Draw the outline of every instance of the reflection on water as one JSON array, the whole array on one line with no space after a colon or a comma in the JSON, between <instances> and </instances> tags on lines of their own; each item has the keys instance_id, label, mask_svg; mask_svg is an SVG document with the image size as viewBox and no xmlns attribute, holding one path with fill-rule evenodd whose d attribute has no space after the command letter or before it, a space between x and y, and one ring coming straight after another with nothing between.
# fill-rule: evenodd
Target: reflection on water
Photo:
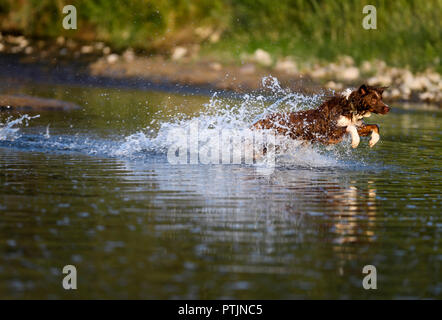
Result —
<instances>
[{"instance_id":1,"label":"reflection on water","mask_svg":"<svg viewBox=\"0 0 442 320\"><path fill-rule=\"evenodd\" d=\"M176 298L388 298L415 297L438 298L442 293L440 240L442 221L440 214L441 186L440 113L395 109L387 117L374 119L381 127L381 141L373 150L365 146L344 155L348 158L344 166L333 160L330 166L297 164L278 166L270 176L261 176L253 166L237 165L169 165L163 154L146 154L141 158L104 157L102 152L89 152L94 148L114 148L121 140L114 136L131 134L150 124L152 115L169 99L167 94L139 92L106 92L112 99L101 101L102 89L78 91L75 96L86 106L85 110L71 113L42 113L19 132L23 135L14 141L0 141L0 298L129 298L171 299ZM70 292L61 289L62 266L73 263L78 269L78 291ZM369 263L378 268L378 291L362 290L362 267ZM175 96L173 104L194 113L209 98ZM128 110L127 99L132 105L147 104L149 108ZM40 91L49 96L43 89L31 87L26 92ZM51 135L44 137L49 123Z\"/></svg>"}]
</instances>

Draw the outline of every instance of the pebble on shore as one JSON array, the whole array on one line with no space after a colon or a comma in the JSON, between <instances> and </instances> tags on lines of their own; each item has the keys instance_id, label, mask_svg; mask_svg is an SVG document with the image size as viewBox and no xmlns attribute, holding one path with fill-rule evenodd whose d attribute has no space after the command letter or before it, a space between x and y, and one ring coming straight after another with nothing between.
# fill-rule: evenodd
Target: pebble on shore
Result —
<instances>
[{"instance_id":1,"label":"pebble on shore","mask_svg":"<svg viewBox=\"0 0 442 320\"><path fill-rule=\"evenodd\" d=\"M187 48L179 46L178 46L174 48L172 52L171 59L175 61L180 60L186 55L188 51Z\"/></svg>"},{"instance_id":2,"label":"pebble on shore","mask_svg":"<svg viewBox=\"0 0 442 320\"><path fill-rule=\"evenodd\" d=\"M280 72L284 72L290 75L294 75L298 73L298 70L297 65L292 59L288 58L283 58L285 59L278 60L275 66L275 70Z\"/></svg>"},{"instance_id":3,"label":"pebble on shore","mask_svg":"<svg viewBox=\"0 0 442 320\"><path fill-rule=\"evenodd\" d=\"M267 52L261 49L257 49L251 57L251 60L256 63L263 66L268 67L272 65L273 64L273 60L270 54Z\"/></svg>"}]
</instances>

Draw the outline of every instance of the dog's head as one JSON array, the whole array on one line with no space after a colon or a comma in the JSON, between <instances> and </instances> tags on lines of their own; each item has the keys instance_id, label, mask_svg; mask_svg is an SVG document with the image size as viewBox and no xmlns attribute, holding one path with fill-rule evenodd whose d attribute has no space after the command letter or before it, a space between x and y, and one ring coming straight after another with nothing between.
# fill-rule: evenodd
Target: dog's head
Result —
<instances>
[{"instance_id":1,"label":"dog's head","mask_svg":"<svg viewBox=\"0 0 442 320\"><path fill-rule=\"evenodd\" d=\"M383 115L390 111L390 107L382 101L382 95L386 87L378 87L368 86L363 84L356 90L351 93L349 99L353 104L356 109L355 112L359 115L363 116L370 113L382 114Z\"/></svg>"}]
</instances>

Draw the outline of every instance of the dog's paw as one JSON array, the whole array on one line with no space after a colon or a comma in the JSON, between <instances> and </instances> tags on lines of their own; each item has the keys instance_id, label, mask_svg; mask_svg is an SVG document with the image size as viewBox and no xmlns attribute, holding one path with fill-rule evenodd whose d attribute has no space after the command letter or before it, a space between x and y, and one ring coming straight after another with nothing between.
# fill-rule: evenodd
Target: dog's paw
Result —
<instances>
[{"instance_id":1,"label":"dog's paw","mask_svg":"<svg viewBox=\"0 0 442 320\"><path fill-rule=\"evenodd\" d=\"M373 132L371 136L371 138L369 142L369 146L372 147L380 140L380 136L377 132Z\"/></svg>"},{"instance_id":2,"label":"dog's paw","mask_svg":"<svg viewBox=\"0 0 442 320\"><path fill-rule=\"evenodd\" d=\"M347 126L346 130L351 136L351 144L352 148L357 148L360 142L360 138L357 131L356 127L353 125L349 125L351 126Z\"/></svg>"},{"instance_id":3,"label":"dog's paw","mask_svg":"<svg viewBox=\"0 0 442 320\"><path fill-rule=\"evenodd\" d=\"M352 135L352 140L351 144L352 148L357 148L360 142L360 138L359 135L355 134L356 135Z\"/></svg>"},{"instance_id":4,"label":"dog's paw","mask_svg":"<svg viewBox=\"0 0 442 320\"><path fill-rule=\"evenodd\" d=\"M353 139L351 144L352 148L357 148L360 142L360 139Z\"/></svg>"}]
</instances>

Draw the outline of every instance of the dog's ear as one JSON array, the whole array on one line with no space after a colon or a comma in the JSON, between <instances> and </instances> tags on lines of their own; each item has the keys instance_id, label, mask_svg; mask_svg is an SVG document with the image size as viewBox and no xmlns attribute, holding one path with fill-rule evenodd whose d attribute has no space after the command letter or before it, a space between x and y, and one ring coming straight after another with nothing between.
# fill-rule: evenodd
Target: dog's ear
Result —
<instances>
[{"instance_id":1,"label":"dog's ear","mask_svg":"<svg viewBox=\"0 0 442 320\"><path fill-rule=\"evenodd\" d=\"M368 89L366 85L364 84L363 84L359 87L358 92L359 93L363 95L365 95L368 91Z\"/></svg>"},{"instance_id":2,"label":"dog's ear","mask_svg":"<svg viewBox=\"0 0 442 320\"><path fill-rule=\"evenodd\" d=\"M383 86L385 87L380 87L376 88L376 91L381 95L383 94L384 90L388 88L388 86Z\"/></svg>"}]
</instances>

